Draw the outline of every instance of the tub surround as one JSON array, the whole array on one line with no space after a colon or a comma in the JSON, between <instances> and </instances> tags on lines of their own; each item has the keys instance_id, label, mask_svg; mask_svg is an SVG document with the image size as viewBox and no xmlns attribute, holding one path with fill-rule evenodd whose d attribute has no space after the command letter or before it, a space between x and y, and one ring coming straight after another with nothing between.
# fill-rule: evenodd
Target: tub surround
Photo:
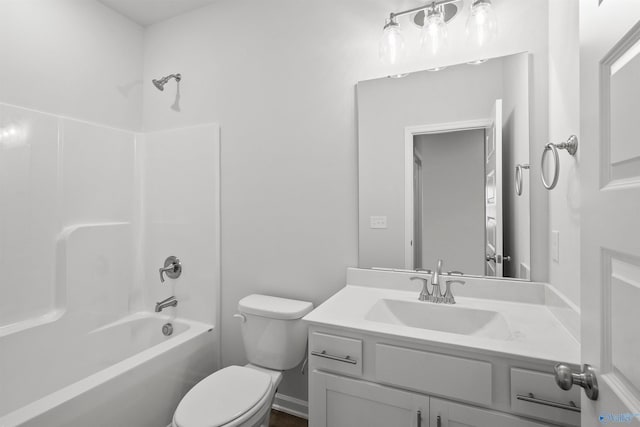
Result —
<instances>
[{"instance_id":1,"label":"tub surround","mask_svg":"<svg viewBox=\"0 0 640 427\"><path fill-rule=\"evenodd\" d=\"M12 367L0 375L0 426L83 426L98 418L111 425L155 426L168 424L181 397L196 382L220 367L219 312L220 287L219 172L220 127L213 124L142 134L0 103L0 127L10 136L2 140L6 153L5 181L12 183L2 194L8 203L7 232L3 244L8 246L6 261L12 265L6 282L20 285L7 288L8 296L0 305L0 367ZM153 311L155 302L174 294L181 305L165 310L174 324L174 335L168 339L161 334L167 316L148 317L157 320L134 320ZM186 267L181 277L160 283L157 270L167 255L178 254ZM108 408L125 407L116 413ZM148 387L158 392L145 394Z\"/></svg>"}]
</instances>

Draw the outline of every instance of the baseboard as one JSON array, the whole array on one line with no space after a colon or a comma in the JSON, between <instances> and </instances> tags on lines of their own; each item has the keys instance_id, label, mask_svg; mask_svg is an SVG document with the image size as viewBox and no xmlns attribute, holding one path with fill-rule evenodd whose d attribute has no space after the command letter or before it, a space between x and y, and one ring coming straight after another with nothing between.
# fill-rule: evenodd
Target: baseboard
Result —
<instances>
[{"instance_id":1,"label":"baseboard","mask_svg":"<svg viewBox=\"0 0 640 427\"><path fill-rule=\"evenodd\" d=\"M276 393L274 401L272 408L279 411L305 419L308 419L308 402L303 400L298 399L285 395L278 393Z\"/></svg>"}]
</instances>

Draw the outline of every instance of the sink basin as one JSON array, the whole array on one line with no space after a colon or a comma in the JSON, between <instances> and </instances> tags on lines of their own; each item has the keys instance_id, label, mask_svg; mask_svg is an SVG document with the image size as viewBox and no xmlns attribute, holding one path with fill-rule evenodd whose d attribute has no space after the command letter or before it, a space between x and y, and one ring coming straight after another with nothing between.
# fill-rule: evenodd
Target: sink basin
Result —
<instances>
[{"instance_id":1,"label":"sink basin","mask_svg":"<svg viewBox=\"0 0 640 427\"><path fill-rule=\"evenodd\" d=\"M380 299L372 307L365 316L365 320L384 323L456 334L504 340L510 340L511 334L507 322L501 314L493 311L476 309L454 305L437 304L426 302L416 302L388 299Z\"/></svg>"}]
</instances>

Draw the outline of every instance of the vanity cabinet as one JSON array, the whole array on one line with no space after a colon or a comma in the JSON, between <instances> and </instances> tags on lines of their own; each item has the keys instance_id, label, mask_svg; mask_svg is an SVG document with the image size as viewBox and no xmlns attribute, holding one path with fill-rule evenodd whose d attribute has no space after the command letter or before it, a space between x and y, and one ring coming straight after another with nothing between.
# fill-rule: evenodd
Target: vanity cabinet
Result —
<instances>
[{"instance_id":1,"label":"vanity cabinet","mask_svg":"<svg viewBox=\"0 0 640 427\"><path fill-rule=\"evenodd\" d=\"M310 400L314 401L310 411L310 426L321 427L359 426L376 427L425 427L429 425L429 400L427 396L365 381L314 371L311 376Z\"/></svg>"},{"instance_id":2,"label":"vanity cabinet","mask_svg":"<svg viewBox=\"0 0 640 427\"><path fill-rule=\"evenodd\" d=\"M430 427L456 427L460 426L473 427L543 427L548 425L532 421L511 415L484 409L435 398L430 398Z\"/></svg>"},{"instance_id":3,"label":"vanity cabinet","mask_svg":"<svg viewBox=\"0 0 640 427\"><path fill-rule=\"evenodd\" d=\"M434 427L472 426L483 427L512 427L577 426L580 422L579 412L547 406L539 402L552 401L569 406L581 401L576 387L569 391L561 391L553 380L551 363L504 357L431 344L405 341L392 337L369 334L351 330L312 325L309 331L309 427L357 427L361 426ZM517 396L536 396L533 400L521 400Z\"/></svg>"}]
</instances>

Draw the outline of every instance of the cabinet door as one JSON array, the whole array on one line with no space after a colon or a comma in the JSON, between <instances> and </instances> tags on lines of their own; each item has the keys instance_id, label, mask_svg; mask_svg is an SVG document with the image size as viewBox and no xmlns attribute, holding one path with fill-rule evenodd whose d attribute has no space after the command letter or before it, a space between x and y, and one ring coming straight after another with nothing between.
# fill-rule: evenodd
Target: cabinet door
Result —
<instances>
[{"instance_id":1,"label":"cabinet door","mask_svg":"<svg viewBox=\"0 0 640 427\"><path fill-rule=\"evenodd\" d=\"M541 424L511 415L501 413L485 409L478 408L434 398L430 398L430 427L545 427L549 424Z\"/></svg>"},{"instance_id":2,"label":"cabinet door","mask_svg":"<svg viewBox=\"0 0 640 427\"><path fill-rule=\"evenodd\" d=\"M309 412L309 427L316 427L417 427L428 427L429 413L429 397L419 394L400 390L364 381L352 379L335 375L314 371L311 375L310 381Z\"/></svg>"}]
</instances>

